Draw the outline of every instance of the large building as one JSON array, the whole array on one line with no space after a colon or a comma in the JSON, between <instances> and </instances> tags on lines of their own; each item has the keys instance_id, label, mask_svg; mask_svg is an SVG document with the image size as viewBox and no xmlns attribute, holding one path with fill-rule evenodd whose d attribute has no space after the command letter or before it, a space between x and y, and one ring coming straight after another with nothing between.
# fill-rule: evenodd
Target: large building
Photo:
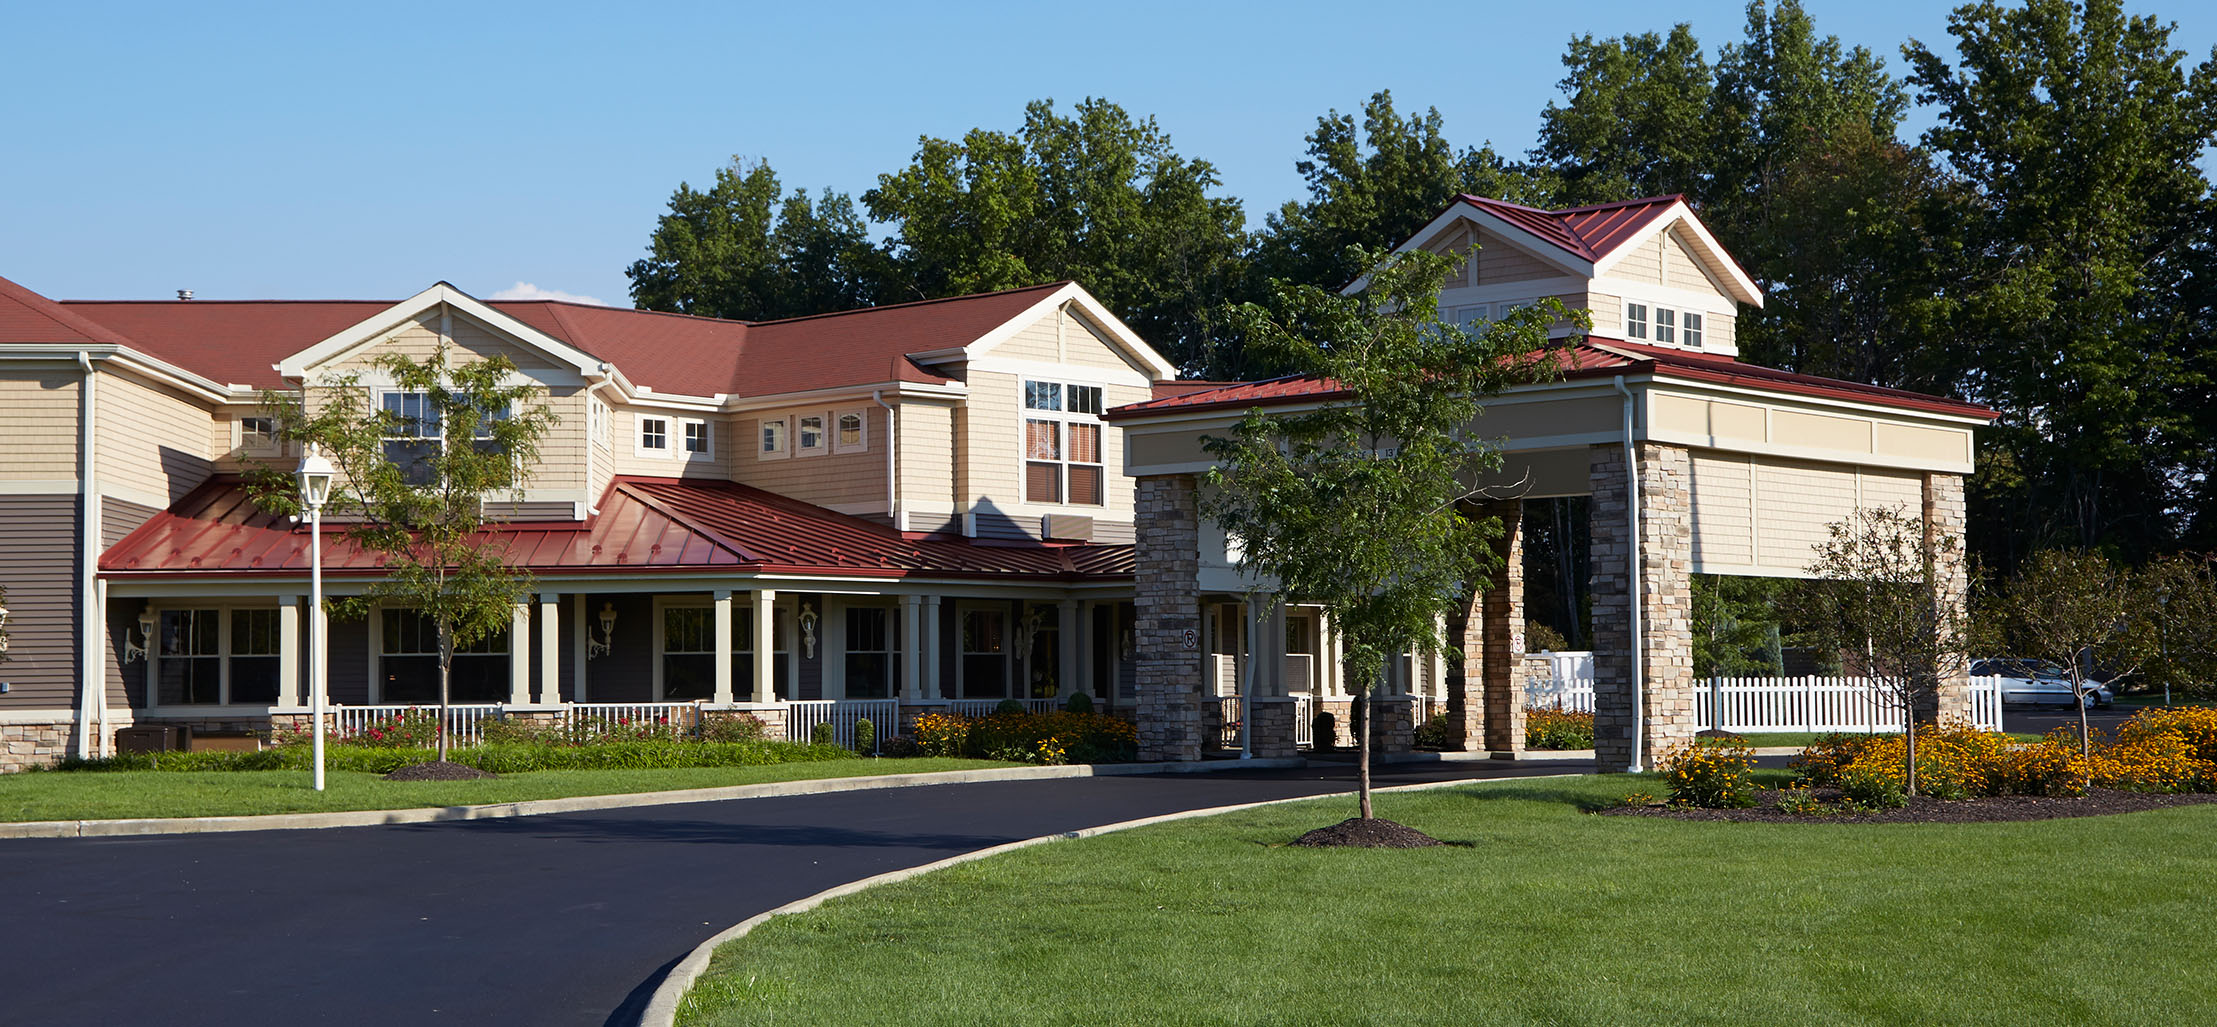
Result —
<instances>
[{"instance_id":1,"label":"large building","mask_svg":"<svg viewBox=\"0 0 2217 1027\"><path fill-rule=\"evenodd\" d=\"M536 578L508 633L456 657L456 700L519 715L666 704L753 712L780 726L867 715L881 724L946 704L1050 703L1080 691L1139 720L1144 757L1191 759L1223 742L1224 696L1260 698L1241 741L1253 752L1291 751L1307 708L1346 702L1329 620L1299 603L1262 604L1193 505L1203 437L1253 408L1292 410L1337 399L1333 383L1301 379L1239 384L1177 382L1174 368L1074 283L771 322L744 323L549 301L480 301L443 282L401 302L56 301L0 280L0 569L10 645L0 669L0 769L110 751L119 728L156 722L245 739L302 718L309 661L322 659L333 703L367 712L432 700L435 662L419 617L398 608L331 624L322 654L307 651L308 530L253 506L239 477L255 465L289 469L300 457L273 441L264 398L353 374L385 410L411 409L376 361L384 353L508 358L560 417L523 487L488 504L495 543ZM1676 197L1554 212L1464 196L1403 245L1472 257L1440 305L1465 325L1546 296L1594 312L1592 333L1564 341L1575 363L1562 381L1522 388L1487 404L1485 433L1505 438L1519 493L1496 508L1514 523L1521 498L1591 494L1602 760L1626 768L1690 729L1689 573L1800 575L1825 524L1860 506L1903 505L1958 533L1973 430L1992 415L1959 402L1763 369L1735 360L1734 323L1761 294ZM1507 571L1472 598L1459 659L1400 661L1388 690L1445 709L1467 747L1520 748L1521 563L1512 534ZM383 573L326 525L327 589L343 596Z\"/></svg>"}]
</instances>

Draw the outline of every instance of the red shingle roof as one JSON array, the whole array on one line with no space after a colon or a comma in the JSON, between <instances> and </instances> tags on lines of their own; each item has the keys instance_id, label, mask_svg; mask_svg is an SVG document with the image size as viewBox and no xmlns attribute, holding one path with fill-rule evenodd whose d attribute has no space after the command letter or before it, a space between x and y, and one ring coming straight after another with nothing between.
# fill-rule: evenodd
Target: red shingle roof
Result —
<instances>
[{"instance_id":1,"label":"red shingle roof","mask_svg":"<svg viewBox=\"0 0 2217 1027\"><path fill-rule=\"evenodd\" d=\"M1674 378L1738 385L1782 393L1855 401L1908 410L1992 419L1998 415L1984 407L1959 400L1746 364L1724 355L1675 349L1590 336L1563 350L1563 377L1571 379L1608 375L1654 373ZM1325 401L1347 395L1335 380L1296 376L1194 391L1115 408L1108 413L1110 421L1158 413L1270 406Z\"/></svg>"},{"instance_id":2,"label":"red shingle roof","mask_svg":"<svg viewBox=\"0 0 2217 1027\"><path fill-rule=\"evenodd\" d=\"M617 367L634 383L673 394L759 396L895 381L942 383L950 380L913 362L908 355L964 346L1005 323L1068 283L1059 282L1026 288L776 321L752 323L546 300L488 301L489 306ZM129 345L222 384L283 387L272 365L393 305L391 301L48 301L0 279L0 287L10 287L94 331L127 337ZM40 340L7 332L6 288L0 288L0 342Z\"/></svg>"},{"instance_id":3,"label":"red shingle roof","mask_svg":"<svg viewBox=\"0 0 2217 1027\"><path fill-rule=\"evenodd\" d=\"M8 279L0 278L0 343L39 344L123 344L123 340L113 332Z\"/></svg>"},{"instance_id":4,"label":"red shingle roof","mask_svg":"<svg viewBox=\"0 0 2217 1027\"><path fill-rule=\"evenodd\" d=\"M505 545L510 564L541 574L719 570L897 578L913 576L1065 581L1131 576L1132 546L981 542L963 539L911 539L890 528L731 482L619 477L604 497L600 513L585 523L496 524L482 536L487 545ZM110 548L100 559L103 576L167 575L212 576L266 573L305 574L309 564L307 530L253 505L239 479L226 477L205 484ZM381 575L383 559L346 541L341 526L326 526L325 571L339 577Z\"/></svg>"}]
</instances>

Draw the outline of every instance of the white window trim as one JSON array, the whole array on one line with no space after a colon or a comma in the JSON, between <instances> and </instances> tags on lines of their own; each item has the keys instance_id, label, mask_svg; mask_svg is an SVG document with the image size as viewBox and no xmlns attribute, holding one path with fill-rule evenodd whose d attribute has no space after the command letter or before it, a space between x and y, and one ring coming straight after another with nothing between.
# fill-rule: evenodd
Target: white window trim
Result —
<instances>
[{"instance_id":1,"label":"white window trim","mask_svg":"<svg viewBox=\"0 0 2217 1027\"><path fill-rule=\"evenodd\" d=\"M1618 331L1622 338L1648 345L1704 352L1732 352L1727 348L1719 348L1711 342L1719 318L1735 316L1728 299L1718 296L1707 296L1688 290L1652 286L1647 288L1626 288L1617 293L1620 309ZM1698 346L1689 346L1683 342L1684 316L1690 313L1701 317L1703 342ZM1673 341L1665 343L1656 340L1657 310L1669 310L1674 314ZM1647 336L1635 337L1630 334L1630 308L1634 303L1647 308ZM1610 295L1597 287L1596 295Z\"/></svg>"},{"instance_id":2,"label":"white window trim","mask_svg":"<svg viewBox=\"0 0 2217 1027\"><path fill-rule=\"evenodd\" d=\"M867 452L869 445L869 417L866 409L835 410L831 414L831 439L833 452L838 453ZM844 444L839 437L841 433L840 423L842 419L849 416L859 417L861 428L858 442L852 445Z\"/></svg>"},{"instance_id":3,"label":"white window trim","mask_svg":"<svg viewBox=\"0 0 2217 1027\"><path fill-rule=\"evenodd\" d=\"M588 403L588 431L590 442L602 449L612 448L612 423L615 415L612 406L599 398L589 398Z\"/></svg>"},{"instance_id":4,"label":"white window trim","mask_svg":"<svg viewBox=\"0 0 2217 1027\"><path fill-rule=\"evenodd\" d=\"M240 455L269 457L292 455L296 449L296 445L278 441L274 438L263 440L251 440L246 433L246 423L249 419L269 420L275 428L276 418L261 414L243 414L231 419L230 426L231 451Z\"/></svg>"},{"instance_id":5,"label":"white window trim","mask_svg":"<svg viewBox=\"0 0 2217 1027\"><path fill-rule=\"evenodd\" d=\"M366 689L369 705L387 704L382 691L383 679L380 661L386 656L383 627L383 614L389 610L415 610L419 608L384 604L376 604L368 611L366 629L366 660L367 666ZM512 662L518 657L517 647L518 641L512 623L507 630L508 648L505 653ZM303 694L305 698L307 674L306 661L312 658L304 653L301 673ZM393 656L423 655L394 653ZM464 655L457 649L457 656Z\"/></svg>"},{"instance_id":6,"label":"white window trim","mask_svg":"<svg viewBox=\"0 0 2217 1027\"><path fill-rule=\"evenodd\" d=\"M714 422L699 418L672 418L673 430L670 436L671 452L688 461L706 461L715 459L715 441ZM702 451L696 452L684 449L686 429L695 426L701 427L705 445Z\"/></svg>"},{"instance_id":7,"label":"white window trim","mask_svg":"<svg viewBox=\"0 0 2217 1027\"><path fill-rule=\"evenodd\" d=\"M634 417L634 443L636 456L647 459L670 459L675 452L677 419L665 414L636 413ZM646 427L649 420L662 421L664 446L659 449L646 446L647 431Z\"/></svg>"},{"instance_id":8,"label":"white window trim","mask_svg":"<svg viewBox=\"0 0 2217 1027\"><path fill-rule=\"evenodd\" d=\"M793 455L795 444L793 418L789 415L757 418L753 444L757 460L780 460L789 458ZM764 426L773 423L782 425L781 438L781 448L775 451L770 451L762 449L762 434Z\"/></svg>"},{"instance_id":9,"label":"white window trim","mask_svg":"<svg viewBox=\"0 0 2217 1027\"><path fill-rule=\"evenodd\" d=\"M158 634L162 613L190 610L218 610L218 640L219 702L214 704L172 704L164 707L159 700L159 665L162 658L159 636L146 639L145 674L145 713L167 710L212 716L228 712L260 713L275 708L277 704L235 704L231 702L232 618L237 610L282 610L282 600L273 605L266 599L192 601L188 600L149 604ZM301 639L280 639L280 650L274 654L249 656L245 658L273 658L279 660L281 675L285 650L289 645L298 649ZM307 655L301 652L301 671L304 689ZM279 681L279 700L285 696L285 682Z\"/></svg>"},{"instance_id":10,"label":"white window trim","mask_svg":"<svg viewBox=\"0 0 2217 1027\"><path fill-rule=\"evenodd\" d=\"M1068 389L1072 384L1100 388L1092 382L1023 377L1019 382L1016 404L1018 417L1016 445L1020 506L1058 510L1101 511L1109 509L1110 475L1108 456L1111 450L1110 426L1099 414L1075 413L1069 409ZM1053 420L1062 423L1062 458L1058 462L1062 467L1060 498L1057 502L1033 499L1023 487L1028 478L1029 449L1027 420ZM1085 504L1069 502L1068 469L1072 466L1099 466L1102 472L1101 502ZM1099 462L1095 464L1078 464L1070 459L1070 424L1091 424L1099 427ZM1062 386L1061 410L1037 410L1025 405L1025 383L1037 381ZM1102 387L1104 412L1110 405L1106 389Z\"/></svg>"},{"instance_id":11,"label":"white window trim","mask_svg":"<svg viewBox=\"0 0 2217 1027\"><path fill-rule=\"evenodd\" d=\"M789 440L789 448L796 456L815 456L830 453L833 441L832 430L833 421L831 415L819 411L793 415ZM822 422L819 427L818 444L812 447L803 445L801 422L811 418L817 418Z\"/></svg>"}]
</instances>

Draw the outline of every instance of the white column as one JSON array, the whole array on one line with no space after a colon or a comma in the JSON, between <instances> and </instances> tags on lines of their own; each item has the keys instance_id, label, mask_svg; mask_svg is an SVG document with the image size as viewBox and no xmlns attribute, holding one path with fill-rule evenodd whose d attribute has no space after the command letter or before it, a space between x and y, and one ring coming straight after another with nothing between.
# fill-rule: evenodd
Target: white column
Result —
<instances>
[{"instance_id":1,"label":"white column","mask_svg":"<svg viewBox=\"0 0 2217 1027\"><path fill-rule=\"evenodd\" d=\"M753 701L765 703L775 700L775 662L776 658L774 633L776 593L773 589L758 589L753 592L754 670L754 688Z\"/></svg>"},{"instance_id":2,"label":"white column","mask_svg":"<svg viewBox=\"0 0 2217 1027\"><path fill-rule=\"evenodd\" d=\"M926 645L921 648L925 658L923 675L924 683L924 697L928 699L939 699L945 696L940 648L942 643L941 616L942 598L935 595L922 597L923 633Z\"/></svg>"},{"instance_id":3,"label":"white column","mask_svg":"<svg viewBox=\"0 0 2217 1027\"><path fill-rule=\"evenodd\" d=\"M901 595L899 599L900 616L901 666L899 695L904 699L914 701L923 698L922 683L923 655L926 638L922 628L922 597L914 595Z\"/></svg>"},{"instance_id":4,"label":"white column","mask_svg":"<svg viewBox=\"0 0 2217 1027\"><path fill-rule=\"evenodd\" d=\"M302 705L304 698L301 675L300 612L304 599L298 595L287 598L279 607L280 621L280 665L280 690L277 705L282 708L296 708Z\"/></svg>"},{"instance_id":5,"label":"white column","mask_svg":"<svg viewBox=\"0 0 2217 1027\"><path fill-rule=\"evenodd\" d=\"M539 670L540 678L539 701L542 705L557 705L561 703L559 672L559 633L560 595L547 591L541 594L538 613L539 645Z\"/></svg>"},{"instance_id":6,"label":"white column","mask_svg":"<svg viewBox=\"0 0 2217 1027\"><path fill-rule=\"evenodd\" d=\"M587 594L573 594L574 654L576 671L575 692L578 702L587 702L589 697L590 634L588 629Z\"/></svg>"},{"instance_id":7,"label":"white column","mask_svg":"<svg viewBox=\"0 0 2217 1027\"><path fill-rule=\"evenodd\" d=\"M1078 636L1080 632L1078 600L1064 599L1057 604L1058 621L1057 625L1058 697L1066 697L1078 690L1078 678L1080 663L1078 656Z\"/></svg>"},{"instance_id":8,"label":"white column","mask_svg":"<svg viewBox=\"0 0 2217 1027\"><path fill-rule=\"evenodd\" d=\"M1105 699L1110 698L1098 688L1095 679L1096 659L1094 649L1096 641L1094 633L1096 603L1090 599L1079 603L1077 636L1070 643L1076 651L1078 670L1076 690Z\"/></svg>"},{"instance_id":9,"label":"white column","mask_svg":"<svg viewBox=\"0 0 2217 1027\"><path fill-rule=\"evenodd\" d=\"M733 596L731 590L721 589L713 592L714 649L715 653L713 702L727 704L733 701L732 657L734 652L733 633Z\"/></svg>"},{"instance_id":10,"label":"white column","mask_svg":"<svg viewBox=\"0 0 2217 1027\"><path fill-rule=\"evenodd\" d=\"M508 704L522 706L530 705L531 648L529 644L530 603L518 602L513 605L510 646L511 670L511 690Z\"/></svg>"}]
</instances>

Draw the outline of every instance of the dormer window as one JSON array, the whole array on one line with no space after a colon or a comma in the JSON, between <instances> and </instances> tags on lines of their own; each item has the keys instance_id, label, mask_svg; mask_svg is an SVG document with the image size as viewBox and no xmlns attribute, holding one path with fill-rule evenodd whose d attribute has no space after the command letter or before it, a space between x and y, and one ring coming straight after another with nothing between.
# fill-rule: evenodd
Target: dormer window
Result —
<instances>
[{"instance_id":1,"label":"dormer window","mask_svg":"<svg viewBox=\"0 0 2217 1027\"><path fill-rule=\"evenodd\" d=\"M1625 334L1628 339L1645 340L1649 338L1648 321L1649 313L1647 305L1638 303L1627 303L1625 307Z\"/></svg>"},{"instance_id":2,"label":"dormer window","mask_svg":"<svg viewBox=\"0 0 2217 1027\"><path fill-rule=\"evenodd\" d=\"M1659 344L1676 344L1675 311L1668 308L1657 307L1654 312L1654 324L1655 342Z\"/></svg>"},{"instance_id":3,"label":"dormer window","mask_svg":"<svg viewBox=\"0 0 2217 1027\"><path fill-rule=\"evenodd\" d=\"M1698 349L1703 346L1703 314L1688 312L1683 315L1682 337L1683 345L1689 348Z\"/></svg>"}]
</instances>

